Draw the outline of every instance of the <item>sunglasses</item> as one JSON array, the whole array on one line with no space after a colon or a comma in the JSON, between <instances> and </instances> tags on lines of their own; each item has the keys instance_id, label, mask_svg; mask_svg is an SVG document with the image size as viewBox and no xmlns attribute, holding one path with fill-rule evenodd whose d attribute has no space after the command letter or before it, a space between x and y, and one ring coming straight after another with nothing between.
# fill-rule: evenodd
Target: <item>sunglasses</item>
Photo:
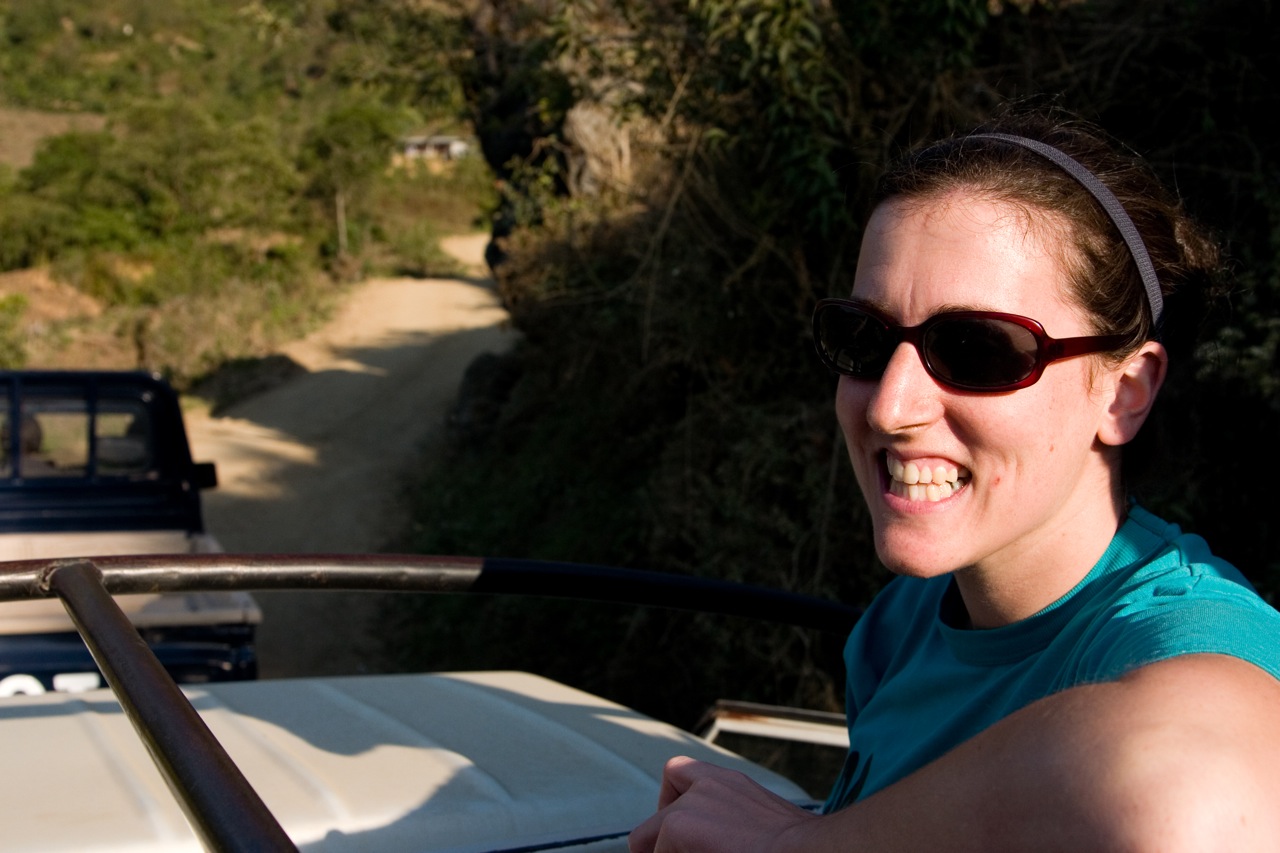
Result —
<instances>
[{"instance_id":1,"label":"sunglasses","mask_svg":"<svg viewBox=\"0 0 1280 853\"><path fill-rule=\"evenodd\" d=\"M1087 354L1114 350L1125 344L1128 336L1121 335L1051 338L1037 321L1016 315L984 311L956 311L937 314L915 326L905 327L862 304L846 299L824 299L818 302L813 319L814 337L819 357L828 368L843 375L866 380L880 379L899 343L908 342L916 349L928 374L940 383L959 390L996 393L1025 388L1037 382L1048 363Z\"/></svg>"}]
</instances>

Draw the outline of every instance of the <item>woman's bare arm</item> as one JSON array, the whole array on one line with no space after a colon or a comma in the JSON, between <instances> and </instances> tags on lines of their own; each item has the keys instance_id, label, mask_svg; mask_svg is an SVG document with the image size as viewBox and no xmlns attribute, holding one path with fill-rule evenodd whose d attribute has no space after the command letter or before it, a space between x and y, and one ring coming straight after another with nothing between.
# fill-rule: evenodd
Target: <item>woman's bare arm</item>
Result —
<instances>
[{"instance_id":1,"label":"woman's bare arm","mask_svg":"<svg viewBox=\"0 0 1280 853\"><path fill-rule=\"evenodd\" d=\"M669 764L657 813L632 833L632 853L679 851L975 851L1030 850L1280 851L1280 682L1250 664L1223 656L1197 654L1139 668L1116 682L1076 688L1048 697L1006 718L911 776L834 816L815 817L768 794L741 775L709 765L678 759Z\"/></svg>"}]
</instances>

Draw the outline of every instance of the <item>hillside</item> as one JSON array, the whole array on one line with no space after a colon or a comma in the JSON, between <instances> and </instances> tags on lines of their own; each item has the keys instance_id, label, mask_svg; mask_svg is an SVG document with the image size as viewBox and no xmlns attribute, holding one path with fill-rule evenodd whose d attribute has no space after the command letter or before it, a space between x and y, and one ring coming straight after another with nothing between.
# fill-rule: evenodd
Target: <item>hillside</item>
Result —
<instances>
[{"instance_id":1,"label":"hillside","mask_svg":"<svg viewBox=\"0 0 1280 853\"><path fill-rule=\"evenodd\" d=\"M446 64L457 42L459 19L436 4L350 0L287 6L265 2L225 5L180 1L159 6L137 0L79 1L34 4L11 1L0 6L0 272L25 270L51 285L8 297L0 306L0 360L41 365L75 364L83 353L164 372L183 387L240 359L257 358L320 322L345 283L373 274L424 275L454 270L454 262L437 247L440 235L474 229L493 193L485 165L475 159L435 170L389 169L405 132L465 132L458 79ZM51 288L75 291L97 307L51 320L42 304Z\"/></svg>"}]
</instances>

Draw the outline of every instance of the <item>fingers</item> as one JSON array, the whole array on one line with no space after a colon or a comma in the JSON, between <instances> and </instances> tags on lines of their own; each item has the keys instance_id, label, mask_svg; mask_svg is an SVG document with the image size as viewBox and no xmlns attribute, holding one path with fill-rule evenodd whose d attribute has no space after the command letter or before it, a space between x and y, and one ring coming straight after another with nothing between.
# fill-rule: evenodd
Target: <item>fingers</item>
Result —
<instances>
[{"instance_id":1,"label":"fingers","mask_svg":"<svg viewBox=\"0 0 1280 853\"><path fill-rule=\"evenodd\" d=\"M700 774L698 765L709 766L686 756L677 756L668 760L664 768L663 777L659 795L658 809L662 809L668 806L685 793L693 782Z\"/></svg>"},{"instance_id":2,"label":"fingers","mask_svg":"<svg viewBox=\"0 0 1280 853\"><path fill-rule=\"evenodd\" d=\"M693 853L697 851L727 851L737 853L748 848L731 839L745 830L748 836L753 834L753 816L762 813L765 802L778 799L739 772L679 755L669 760L664 768L657 812L633 831L628 840L630 853ZM785 801L777 801L790 808Z\"/></svg>"},{"instance_id":3,"label":"fingers","mask_svg":"<svg viewBox=\"0 0 1280 853\"><path fill-rule=\"evenodd\" d=\"M677 756L668 760L664 768L658 803L658 812L632 831L628 839L628 853L653 853L661 847L660 837L665 823L670 816L669 809L681 796L685 794L698 778L720 769L685 756Z\"/></svg>"}]
</instances>

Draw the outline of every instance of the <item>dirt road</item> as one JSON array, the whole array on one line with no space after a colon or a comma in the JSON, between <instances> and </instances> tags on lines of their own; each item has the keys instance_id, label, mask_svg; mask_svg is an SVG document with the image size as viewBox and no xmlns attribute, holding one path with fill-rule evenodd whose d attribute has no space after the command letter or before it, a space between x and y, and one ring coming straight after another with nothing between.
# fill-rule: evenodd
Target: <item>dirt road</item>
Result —
<instances>
[{"instance_id":1,"label":"dirt road","mask_svg":"<svg viewBox=\"0 0 1280 853\"><path fill-rule=\"evenodd\" d=\"M403 491L440 443L443 427L466 367L479 353L504 351L514 339L479 259L486 237L453 238L445 247L462 258L476 279L384 279L368 281L354 289L328 326L282 351L307 372L241 402L216 418L200 411L188 412L188 427L195 457L218 464L219 487L205 496L206 523L228 551L291 553L383 551L408 522ZM258 596L265 615L258 636L263 677L351 673L377 668L375 636L378 594L266 593Z\"/></svg>"}]
</instances>

